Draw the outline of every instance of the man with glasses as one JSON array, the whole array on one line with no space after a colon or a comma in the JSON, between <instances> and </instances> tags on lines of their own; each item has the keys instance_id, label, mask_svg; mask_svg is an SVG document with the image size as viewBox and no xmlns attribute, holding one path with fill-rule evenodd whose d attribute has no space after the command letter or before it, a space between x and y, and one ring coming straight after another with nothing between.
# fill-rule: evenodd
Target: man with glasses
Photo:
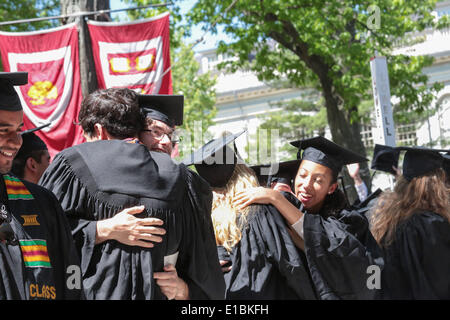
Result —
<instances>
[{"instance_id":1,"label":"man with glasses","mask_svg":"<svg viewBox=\"0 0 450 320\"><path fill-rule=\"evenodd\" d=\"M141 94L139 97L139 104L142 112L145 117L145 127L140 133L139 137L141 142L145 144L149 150L172 156L175 145L181 141L176 132L176 126L182 125L183 119L184 97L181 95L145 95ZM208 183L196 173L180 163L180 165L185 168L185 183L195 210L193 210L193 218L197 220L202 227L202 231L209 241L205 241L205 247L208 253L208 263L217 265L218 259L217 252L211 253L216 250L214 234L211 217L212 199L212 191ZM174 264L166 264L162 272L155 273L155 278L167 297L177 299L183 299L189 296L192 296L190 287L186 290L187 286L183 274L179 277Z\"/></svg>"},{"instance_id":2,"label":"man with glasses","mask_svg":"<svg viewBox=\"0 0 450 320\"><path fill-rule=\"evenodd\" d=\"M175 131L175 126L181 125L183 121L183 103L184 97L181 95L139 95L139 104L146 119L146 126L141 132L139 137L142 143L146 145L149 150L164 153L171 155L174 147L180 140Z\"/></svg>"},{"instance_id":3,"label":"man with glasses","mask_svg":"<svg viewBox=\"0 0 450 320\"><path fill-rule=\"evenodd\" d=\"M76 276L76 270L80 269L79 262L68 223L57 200L51 192L37 185L18 178L10 172L14 159L22 145L23 112L19 96L13 86L24 85L28 83L28 74L24 72L16 72L12 73L0 72L0 79L0 300L43 300L66 299L79 299L81 294L81 287L76 285L78 279L72 279L72 275Z\"/></svg>"}]
</instances>

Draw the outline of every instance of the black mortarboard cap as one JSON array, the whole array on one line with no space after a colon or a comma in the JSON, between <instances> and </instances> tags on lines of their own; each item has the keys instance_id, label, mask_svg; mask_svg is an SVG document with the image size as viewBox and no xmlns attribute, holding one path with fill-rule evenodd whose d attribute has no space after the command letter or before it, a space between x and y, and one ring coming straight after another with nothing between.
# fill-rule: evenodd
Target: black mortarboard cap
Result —
<instances>
[{"instance_id":1,"label":"black mortarboard cap","mask_svg":"<svg viewBox=\"0 0 450 320\"><path fill-rule=\"evenodd\" d=\"M398 147L395 149L406 151L403 161L402 173L406 180L411 181L413 178L420 177L436 169L443 167L443 157L438 150L422 147L405 147Z\"/></svg>"},{"instance_id":2,"label":"black mortarboard cap","mask_svg":"<svg viewBox=\"0 0 450 320\"><path fill-rule=\"evenodd\" d=\"M250 166L250 167L254 172L257 177L258 181L261 186L267 186L268 184L268 182L269 174L261 174L261 168L265 167L266 168L270 166L268 165L252 165L254 166Z\"/></svg>"},{"instance_id":3,"label":"black mortarboard cap","mask_svg":"<svg viewBox=\"0 0 450 320\"><path fill-rule=\"evenodd\" d=\"M37 136L34 132L39 130L51 124L47 122L47 124L31 129L21 132L22 137L23 141L16 158L21 158L25 159L31 156L31 152L33 151L48 150L47 146L42 139Z\"/></svg>"},{"instance_id":4,"label":"black mortarboard cap","mask_svg":"<svg viewBox=\"0 0 450 320\"><path fill-rule=\"evenodd\" d=\"M278 182L287 184L292 186L292 181L295 177L299 167L301 160L290 160L277 163L277 167L273 164L256 165L251 167L255 172L261 185L265 185L269 187L272 182Z\"/></svg>"},{"instance_id":5,"label":"black mortarboard cap","mask_svg":"<svg viewBox=\"0 0 450 320\"><path fill-rule=\"evenodd\" d=\"M178 125L182 125L183 121L184 97L183 95L165 95L161 94L155 95L146 95L140 94L138 98L140 107L145 116L153 119L161 121L165 123L171 127Z\"/></svg>"},{"instance_id":6,"label":"black mortarboard cap","mask_svg":"<svg viewBox=\"0 0 450 320\"><path fill-rule=\"evenodd\" d=\"M238 163L244 163L238 156L234 150L227 145L231 143L245 131L245 130L235 134L230 134L211 140L203 146L181 161L186 165L194 165L199 175L203 178L214 188L220 188L225 187L232 175L236 164Z\"/></svg>"},{"instance_id":7,"label":"black mortarboard cap","mask_svg":"<svg viewBox=\"0 0 450 320\"><path fill-rule=\"evenodd\" d=\"M298 159L311 161L325 166L329 168L337 175L341 170L343 166L347 164L358 163L369 160L356 153L340 146L329 140L321 136L292 142L290 144L300 149L297 155ZM303 154L300 157L300 150L304 150Z\"/></svg>"},{"instance_id":8,"label":"black mortarboard cap","mask_svg":"<svg viewBox=\"0 0 450 320\"><path fill-rule=\"evenodd\" d=\"M16 86L24 85L28 83L28 72L0 72L0 110L9 111L21 111L22 107L19 96L14 88Z\"/></svg>"},{"instance_id":9,"label":"black mortarboard cap","mask_svg":"<svg viewBox=\"0 0 450 320\"><path fill-rule=\"evenodd\" d=\"M396 175L395 171L391 166L398 167L398 162L400 151L393 147L383 145L375 144L374 152L371 164L371 169L387 172Z\"/></svg>"}]
</instances>

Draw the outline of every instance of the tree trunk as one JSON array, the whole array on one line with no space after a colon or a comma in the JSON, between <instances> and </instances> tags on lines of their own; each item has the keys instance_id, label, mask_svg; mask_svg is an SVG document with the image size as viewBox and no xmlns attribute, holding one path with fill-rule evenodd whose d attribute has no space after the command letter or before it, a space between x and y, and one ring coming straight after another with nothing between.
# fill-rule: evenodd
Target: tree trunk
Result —
<instances>
[{"instance_id":1,"label":"tree trunk","mask_svg":"<svg viewBox=\"0 0 450 320\"><path fill-rule=\"evenodd\" d=\"M105 14L103 15L96 15L71 17L63 20L63 24L67 24L73 22L77 23L79 34L79 58L80 70L82 93L83 97L96 90L98 87L92 50L91 41L86 23L86 19L101 21L111 21L109 14ZM61 15L81 12L103 10L110 9L109 0L61 0Z\"/></svg>"},{"instance_id":2,"label":"tree trunk","mask_svg":"<svg viewBox=\"0 0 450 320\"><path fill-rule=\"evenodd\" d=\"M331 94L331 90L327 90L328 86L324 86L323 91L325 97L327 112L327 116L328 122L332 136L334 142L363 156L366 156L366 152L360 132L361 128L359 123L355 123L351 124L349 115L340 109L338 100ZM358 198L353 179L349 175L346 169L342 171L344 179L344 186L350 204L354 203ZM371 179L367 161L362 163L360 163L360 175L367 187L369 192L371 188Z\"/></svg>"}]
</instances>

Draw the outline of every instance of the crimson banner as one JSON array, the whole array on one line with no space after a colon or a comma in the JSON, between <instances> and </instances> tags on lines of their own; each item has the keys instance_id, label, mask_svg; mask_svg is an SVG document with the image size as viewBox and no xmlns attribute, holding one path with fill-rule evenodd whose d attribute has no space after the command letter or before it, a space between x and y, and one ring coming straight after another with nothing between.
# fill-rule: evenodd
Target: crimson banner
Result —
<instances>
[{"instance_id":1,"label":"crimson banner","mask_svg":"<svg viewBox=\"0 0 450 320\"><path fill-rule=\"evenodd\" d=\"M165 13L154 18L130 22L103 22L88 20L88 26L90 34L99 88L102 89L114 87L127 87L140 93L149 94L172 94L172 84L170 66L169 23L169 13Z\"/></svg>"},{"instance_id":2,"label":"crimson banner","mask_svg":"<svg viewBox=\"0 0 450 320\"><path fill-rule=\"evenodd\" d=\"M51 158L61 150L84 141L81 127L76 123L82 98L80 80L78 50L78 33L75 24L70 24L65 26L42 31L24 32L0 32L0 51L4 68L6 72L24 71L28 72L28 84L16 88L24 110L24 130L34 128L50 122L52 124L35 133L47 144Z\"/></svg>"}]
</instances>

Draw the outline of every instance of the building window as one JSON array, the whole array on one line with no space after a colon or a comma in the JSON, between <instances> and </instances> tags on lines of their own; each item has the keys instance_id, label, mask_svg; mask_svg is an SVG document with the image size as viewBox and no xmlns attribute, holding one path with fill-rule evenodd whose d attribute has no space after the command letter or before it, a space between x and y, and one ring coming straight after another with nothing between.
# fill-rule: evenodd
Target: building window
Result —
<instances>
[{"instance_id":1,"label":"building window","mask_svg":"<svg viewBox=\"0 0 450 320\"><path fill-rule=\"evenodd\" d=\"M416 125L414 122L413 124L409 124L401 125L396 126L396 145L402 145L411 146L417 144ZM364 145L368 150L373 149L375 145L373 140L372 131L372 127L368 125L362 125L361 131L361 135Z\"/></svg>"}]
</instances>

